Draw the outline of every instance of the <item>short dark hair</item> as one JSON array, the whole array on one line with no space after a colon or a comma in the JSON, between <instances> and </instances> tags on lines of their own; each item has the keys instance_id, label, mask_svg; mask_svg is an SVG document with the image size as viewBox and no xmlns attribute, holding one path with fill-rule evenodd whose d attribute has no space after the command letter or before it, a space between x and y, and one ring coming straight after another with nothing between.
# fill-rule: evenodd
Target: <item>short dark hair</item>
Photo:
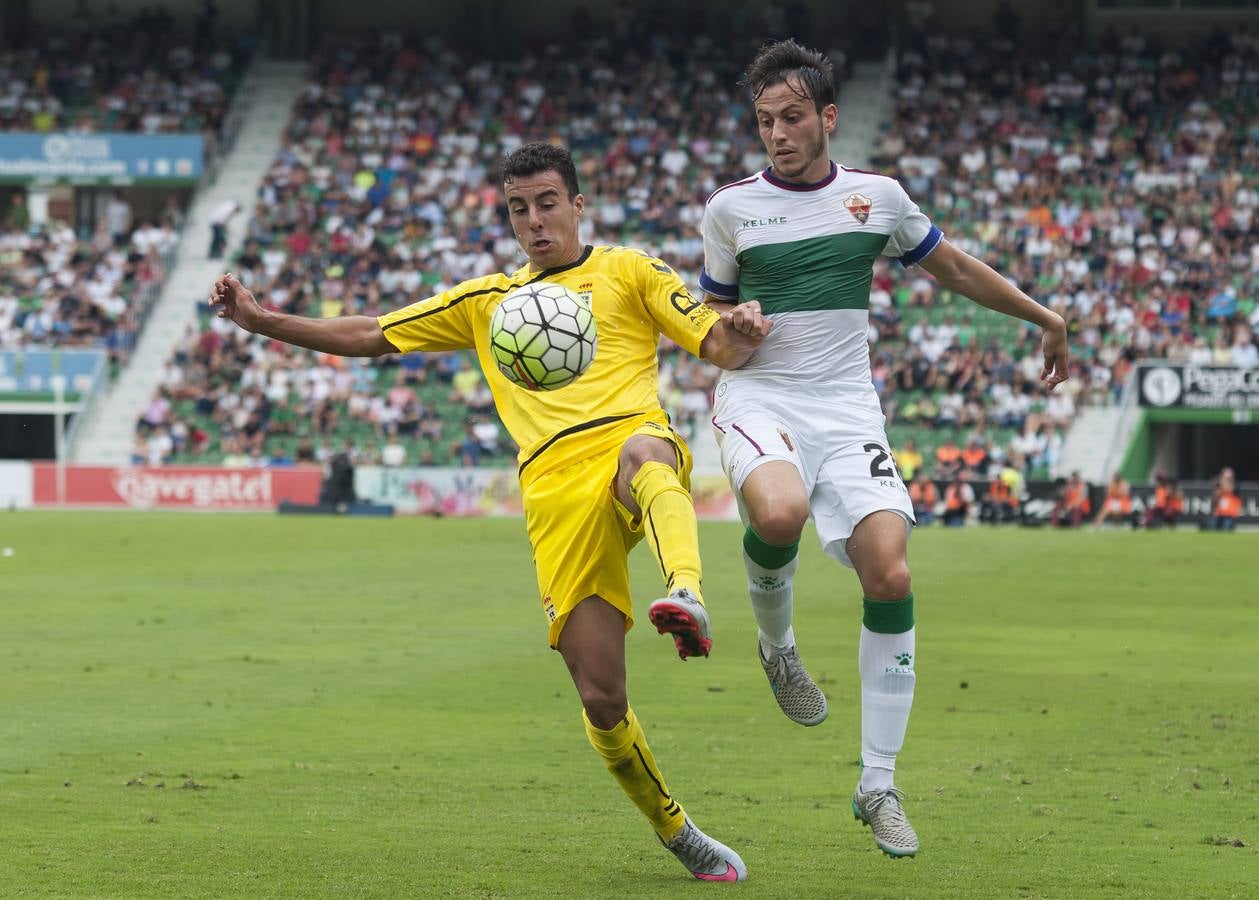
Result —
<instances>
[{"instance_id":1,"label":"short dark hair","mask_svg":"<svg viewBox=\"0 0 1259 900\"><path fill-rule=\"evenodd\" d=\"M836 91L832 63L822 52L806 48L792 38L764 45L746 70L740 84L749 88L754 102L770 86L780 83L787 83L789 78L797 79L806 96L813 100L816 111L821 112L825 106L835 103Z\"/></svg>"},{"instance_id":2,"label":"short dark hair","mask_svg":"<svg viewBox=\"0 0 1259 900\"><path fill-rule=\"evenodd\" d=\"M523 145L508 155L502 162L502 179L504 183L511 184L515 178L528 176L546 171L555 171L561 176L571 201L580 191L575 164L569 151L564 147L545 142L532 142Z\"/></svg>"}]
</instances>

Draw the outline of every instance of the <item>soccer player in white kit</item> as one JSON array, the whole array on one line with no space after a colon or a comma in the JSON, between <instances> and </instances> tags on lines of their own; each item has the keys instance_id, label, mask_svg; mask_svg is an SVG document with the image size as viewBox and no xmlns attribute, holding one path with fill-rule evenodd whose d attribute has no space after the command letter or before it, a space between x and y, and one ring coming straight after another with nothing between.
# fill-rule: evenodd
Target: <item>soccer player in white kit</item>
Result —
<instances>
[{"instance_id":1,"label":"soccer player in white kit","mask_svg":"<svg viewBox=\"0 0 1259 900\"><path fill-rule=\"evenodd\" d=\"M987 307L1031 322L1043 329L1044 381L1050 389L1067 377L1068 358L1065 322L980 261L951 245L892 178L839 166L830 160L828 135L836 125L835 90L830 61L790 40L764 46L745 74L770 167L719 189L709 199L702 225L705 259L701 282L706 302L719 310L757 299L774 327L746 366L724 374L716 392L713 422L725 469L738 497L745 524L744 558L759 634L759 656L779 706L788 717L802 725L817 725L827 717L826 697L808 675L799 657L792 628L792 581L802 528L811 514L824 552L857 572L865 597L858 658L862 690L861 777L851 803L855 817L870 826L879 849L892 856L913 856L920 847L893 780L896 756L903 745L915 686L914 598L905 551L914 510L891 455L879 400L872 383L867 339L869 291L874 260L881 254L925 269L943 285Z\"/></svg>"}]
</instances>

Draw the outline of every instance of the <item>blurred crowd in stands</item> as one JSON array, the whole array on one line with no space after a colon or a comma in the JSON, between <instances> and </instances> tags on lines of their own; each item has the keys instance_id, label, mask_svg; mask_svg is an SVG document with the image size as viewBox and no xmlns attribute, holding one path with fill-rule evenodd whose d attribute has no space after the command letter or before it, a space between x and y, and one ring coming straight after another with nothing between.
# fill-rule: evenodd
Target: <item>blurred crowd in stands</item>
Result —
<instances>
[{"instance_id":1,"label":"blurred crowd in stands","mask_svg":"<svg viewBox=\"0 0 1259 900\"><path fill-rule=\"evenodd\" d=\"M72 132L199 133L205 138L207 163L214 157L231 97L239 84L255 42L251 36L231 37L218 27L214 2L206 2L198 11L192 28L179 28L160 6L125 15L111 3L101 19L85 8L78 30L57 32L15 49L0 49L0 132ZM184 217L177 198L171 194L157 215L137 216L125 195L117 191L102 204L96 221L79 221L77 230L59 218L34 225L21 190L9 193L0 209L0 350L23 346L96 347L108 349L115 367L124 364L149 307L164 280Z\"/></svg>"},{"instance_id":2,"label":"blurred crowd in stands","mask_svg":"<svg viewBox=\"0 0 1259 900\"><path fill-rule=\"evenodd\" d=\"M133 347L145 313L166 276L171 254L178 241L182 214L174 204L158 219L135 220L131 205L117 192L108 201L93 233L85 240L63 221L32 229L22 193L13 193L8 208L0 212L0 350L24 346L105 347L117 363L122 364Z\"/></svg>"},{"instance_id":3,"label":"blurred crowd in stands","mask_svg":"<svg viewBox=\"0 0 1259 900\"><path fill-rule=\"evenodd\" d=\"M874 377L903 473L991 481L1046 476L1060 465L1065 431L1083 404L1115 402L1127 383L1135 358L1148 357L1258 365L1259 195L1254 175L1259 165L1259 43L1243 31L1172 51L1139 37L1107 34L1093 47L1071 36L1033 54L1001 36L943 37L926 28L906 40L895 70L896 113L872 151L873 167L898 178L952 241L986 260L1067 318L1072 332L1073 378L1049 396L1038 385L1040 362L1035 332L939 290L925 273L880 260L872 280L870 336ZM659 255L696 286L703 255L697 228L706 198L715 188L766 165L738 75L761 41L757 38L672 40L622 18L620 28L581 42L532 47L520 58L483 59L429 38L340 39L318 51L282 146L245 218L245 243L229 250L233 271L269 306L308 315L378 314L490 271L511 271L524 262L502 211L495 163L526 139L555 139L572 147L588 202L584 238L591 243L628 243ZM150 462L207 460L249 465L325 456L348 439L363 462L507 465L513 454L473 360L459 353L361 361L333 360L244 335L217 321L188 334L138 429L136 457ZM715 371L663 345L660 392L677 425L688 436L705 427ZM842 82L849 64L842 50L828 47ZM791 32L827 47L801 20Z\"/></svg>"},{"instance_id":4,"label":"blurred crowd in stands","mask_svg":"<svg viewBox=\"0 0 1259 900\"><path fill-rule=\"evenodd\" d=\"M123 15L115 4L108 4L105 18L95 22L87 8L77 30L60 31L14 49L0 49L0 130L24 132L201 132L211 139L220 131L228 104L254 42L250 36L227 37L217 25L217 8L207 2L198 13L192 30L178 28L163 7L145 8L133 15Z\"/></svg>"}]
</instances>

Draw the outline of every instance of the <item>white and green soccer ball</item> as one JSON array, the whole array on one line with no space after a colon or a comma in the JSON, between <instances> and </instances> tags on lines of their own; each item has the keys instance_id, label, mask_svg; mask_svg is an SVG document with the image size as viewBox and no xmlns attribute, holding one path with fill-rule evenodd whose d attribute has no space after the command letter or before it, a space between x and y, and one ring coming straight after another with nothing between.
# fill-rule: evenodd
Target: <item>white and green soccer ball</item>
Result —
<instances>
[{"instance_id":1,"label":"white and green soccer ball","mask_svg":"<svg viewBox=\"0 0 1259 900\"><path fill-rule=\"evenodd\" d=\"M495 310L490 325L490 351L501 373L513 383L533 391L558 389L571 383L584 373L593 360L597 346L596 325L589 300L561 285L539 280L510 293Z\"/></svg>"}]
</instances>

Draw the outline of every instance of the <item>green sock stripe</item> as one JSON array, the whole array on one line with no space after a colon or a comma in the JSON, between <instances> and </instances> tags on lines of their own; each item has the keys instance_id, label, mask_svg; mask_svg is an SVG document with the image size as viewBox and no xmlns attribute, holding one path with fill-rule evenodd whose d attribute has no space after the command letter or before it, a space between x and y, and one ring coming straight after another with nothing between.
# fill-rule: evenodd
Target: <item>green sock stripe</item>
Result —
<instances>
[{"instance_id":1,"label":"green sock stripe","mask_svg":"<svg viewBox=\"0 0 1259 900\"><path fill-rule=\"evenodd\" d=\"M743 541L743 546L749 557L758 565L766 569L778 569L784 567L798 555L798 541L786 546L771 545L766 542L750 526L746 529Z\"/></svg>"},{"instance_id":2,"label":"green sock stripe","mask_svg":"<svg viewBox=\"0 0 1259 900\"><path fill-rule=\"evenodd\" d=\"M864 598L864 608L863 625L872 632L890 634L899 634L909 631L915 624L913 606L914 595L911 593L903 599L891 601L881 601Z\"/></svg>"}]
</instances>

